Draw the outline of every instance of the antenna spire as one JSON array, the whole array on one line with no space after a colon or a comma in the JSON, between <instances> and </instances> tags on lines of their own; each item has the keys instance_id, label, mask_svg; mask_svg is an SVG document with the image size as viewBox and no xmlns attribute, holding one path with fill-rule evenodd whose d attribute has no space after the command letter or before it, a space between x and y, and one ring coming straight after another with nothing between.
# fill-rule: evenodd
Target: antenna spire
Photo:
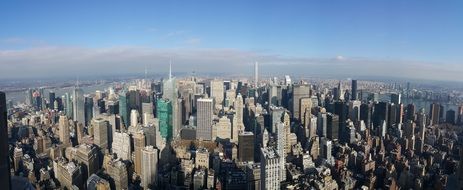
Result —
<instances>
[{"instance_id":1,"label":"antenna spire","mask_svg":"<svg viewBox=\"0 0 463 190\"><path fill-rule=\"evenodd\" d=\"M169 64L169 79L173 78L172 77L172 64L170 59Z\"/></svg>"}]
</instances>

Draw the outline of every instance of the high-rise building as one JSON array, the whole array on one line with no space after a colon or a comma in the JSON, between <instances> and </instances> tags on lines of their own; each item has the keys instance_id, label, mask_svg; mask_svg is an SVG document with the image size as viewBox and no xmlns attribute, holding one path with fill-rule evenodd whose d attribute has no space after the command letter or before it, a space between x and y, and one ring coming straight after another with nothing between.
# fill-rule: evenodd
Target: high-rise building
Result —
<instances>
[{"instance_id":1,"label":"high-rise building","mask_svg":"<svg viewBox=\"0 0 463 190\"><path fill-rule=\"evenodd\" d=\"M76 87L73 92L73 120L81 123L85 124L85 106L84 93L82 89L78 87Z\"/></svg>"},{"instance_id":2,"label":"high-rise building","mask_svg":"<svg viewBox=\"0 0 463 190\"><path fill-rule=\"evenodd\" d=\"M202 98L197 100L197 133L196 137L199 139L207 140L211 140L212 138L212 131L213 111L213 100L209 98Z\"/></svg>"},{"instance_id":3,"label":"high-rise building","mask_svg":"<svg viewBox=\"0 0 463 190\"><path fill-rule=\"evenodd\" d=\"M154 146L146 146L142 151L142 171L141 175L142 181L142 186L146 189L148 189L151 185L155 185L156 183L157 174L158 154L158 150L154 148L152 147Z\"/></svg>"},{"instance_id":4,"label":"high-rise building","mask_svg":"<svg viewBox=\"0 0 463 190\"><path fill-rule=\"evenodd\" d=\"M145 137L144 135L141 131L136 133L132 136L134 144L134 164L135 172L139 175L143 174L142 173L142 150L145 146Z\"/></svg>"},{"instance_id":5,"label":"high-rise building","mask_svg":"<svg viewBox=\"0 0 463 190\"><path fill-rule=\"evenodd\" d=\"M71 95L70 97L69 93L65 93L65 104L66 112L65 110L66 115L68 118L72 118L74 117L73 112L73 101L71 99Z\"/></svg>"},{"instance_id":6,"label":"high-rise building","mask_svg":"<svg viewBox=\"0 0 463 190\"><path fill-rule=\"evenodd\" d=\"M70 144L70 136L69 121L67 117L68 116L62 115L59 118L59 138L62 143L63 143L64 147L68 147Z\"/></svg>"},{"instance_id":7,"label":"high-rise building","mask_svg":"<svg viewBox=\"0 0 463 190\"><path fill-rule=\"evenodd\" d=\"M338 139L339 141L340 136L340 132L339 128L340 128L339 116L335 114L331 113L327 113L327 137L332 140Z\"/></svg>"},{"instance_id":8,"label":"high-rise building","mask_svg":"<svg viewBox=\"0 0 463 190\"><path fill-rule=\"evenodd\" d=\"M0 150L3 154L0 154L0 183L4 188L11 189L10 177L9 156L10 155L6 153L9 151L8 139L8 135L7 118L6 96L4 92L0 92Z\"/></svg>"},{"instance_id":9,"label":"high-rise building","mask_svg":"<svg viewBox=\"0 0 463 190\"><path fill-rule=\"evenodd\" d=\"M91 124L93 128L94 140L93 140L95 145L96 145L104 152L105 149L109 148L108 145L110 145L109 138L109 132L108 128L109 128L108 122L104 120L101 118L96 118L91 121Z\"/></svg>"},{"instance_id":10,"label":"high-rise building","mask_svg":"<svg viewBox=\"0 0 463 190\"><path fill-rule=\"evenodd\" d=\"M312 104L312 98L310 97L301 97L299 100L299 117L301 121L300 123L305 123L304 116L306 111L307 112L311 112Z\"/></svg>"},{"instance_id":11,"label":"high-rise building","mask_svg":"<svg viewBox=\"0 0 463 190\"><path fill-rule=\"evenodd\" d=\"M455 113L457 113L453 110L451 109L447 111L446 114L446 121L445 119L446 123L452 124L455 124Z\"/></svg>"},{"instance_id":12,"label":"high-rise building","mask_svg":"<svg viewBox=\"0 0 463 190\"><path fill-rule=\"evenodd\" d=\"M217 80L211 80L210 91L210 97L214 99L216 108L221 109L222 107L223 102L224 98L224 85L222 80L215 79Z\"/></svg>"},{"instance_id":13,"label":"high-rise building","mask_svg":"<svg viewBox=\"0 0 463 190\"><path fill-rule=\"evenodd\" d=\"M280 171L280 178L279 176L280 181L285 181L286 179L285 162L286 164L286 151L287 153L286 146L287 136L286 131L286 127L284 123L282 122L280 122L276 124L277 126L277 152L280 158L279 157L280 165L279 163L280 168L279 173Z\"/></svg>"},{"instance_id":14,"label":"high-rise building","mask_svg":"<svg viewBox=\"0 0 463 190\"><path fill-rule=\"evenodd\" d=\"M124 90L119 93L119 114L121 118L121 124L122 122L127 129L129 125L129 112L128 101L127 94Z\"/></svg>"},{"instance_id":15,"label":"high-rise building","mask_svg":"<svg viewBox=\"0 0 463 190\"><path fill-rule=\"evenodd\" d=\"M235 114L236 120L236 124L232 125L237 127L237 129L232 129L234 130L238 130L238 132L243 131L244 131L243 115L244 107L243 99L240 93L238 93L234 106L236 115ZM233 139L236 139L238 137L233 137Z\"/></svg>"},{"instance_id":16,"label":"high-rise building","mask_svg":"<svg viewBox=\"0 0 463 190\"><path fill-rule=\"evenodd\" d=\"M120 158L123 160L130 160L131 158L131 154L130 137L127 133L121 132L115 132L114 135L112 145L112 152L116 154L118 158Z\"/></svg>"},{"instance_id":17,"label":"high-rise building","mask_svg":"<svg viewBox=\"0 0 463 190\"><path fill-rule=\"evenodd\" d=\"M436 103L432 103L430 106L430 114L429 112L430 120L430 124L433 125L439 124L440 112L440 105Z\"/></svg>"},{"instance_id":18,"label":"high-rise building","mask_svg":"<svg viewBox=\"0 0 463 190\"><path fill-rule=\"evenodd\" d=\"M400 93L396 94L398 93L394 93L392 94L391 95L391 103L395 103L393 104L397 105L401 104L401 95Z\"/></svg>"},{"instance_id":19,"label":"high-rise building","mask_svg":"<svg viewBox=\"0 0 463 190\"><path fill-rule=\"evenodd\" d=\"M83 166L83 176L84 182L91 175L95 173L99 170L100 166L99 163L98 150L96 146L92 144L80 144L77 148L77 150L75 158L76 161Z\"/></svg>"},{"instance_id":20,"label":"high-rise building","mask_svg":"<svg viewBox=\"0 0 463 190\"><path fill-rule=\"evenodd\" d=\"M300 100L303 96L304 97L310 96L310 86L308 85L304 85L298 84L300 85L295 85L293 86L292 101L292 110L293 118L294 118L298 120L300 119Z\"/></svg>"},{"instance_id":21,"label":"high-rise building","mask_svg":"<svg viewBox=\"0 0 463 190\"><path fill-rule=\"evenodd\" d=\"M84 105L85 109L84 108L85 114L84 114L85 116L85 124L87 127L90 123L90 122L93 118L93 99L94 98L86 96L88 97L85 97L85 101Z\"/></svg>"},{"instance_id":22,"label":"high-rise building","mask_svg":"<svg viewBox=\"0 0 463 190\"><path fill-rule=\"evenodd\" d=\"M130 126L134 127L138 125L139 113L137 110L133 109L131 110L130 119Z\"/></svg>"},{"instance_id":23,"label":"high-rise building","mask_svg":"<svg viewBox=\"0 0 463 190\"><path fill-rule=\"evenodd\" d=\"M254 134L251 132L243 132L239 134L238 143L239 150L238 151L238 156L239 160L243 162L250 161L254 161Z\"/></svg>"},{"instance_id":24,"label":"high-rise building","mask_svg":"<svg viewBox=\"0 0 463 190\"><path fill-rule=\"evenodd\" d=\"M196 150L195 161L195 167L198 168L203 168L208 169L209 167L209 159L210 157L208 149L201 147Z\"/></svg>"},{"instance_id":25,"label":"high-rise building","mask_svg":"<svg viewBox=\"0 0 463 190\"><path fill-rule=\"evenodd\" d=\"M215 124L216 128L216 136L221 139L227 139L231 140L232 138L232 125L230 119L225 116L222 116L219 120L219 122Z\"/></svg>"},{"instance_id":26,"label":"high-rise building","mask_svg":"<svg viewBox=\"0 0 463 190\"><path fill-rule=\"evenodd\" d=\"M351 89L352 94L351 96L351 100L357 100L358 96L357 87L357 80L352 80Z\"/></svg>"},{"instance_id":27,"label":"high-rise building","mask_svg":"<svg viewBox=\"0 0 463 190\"><path fill-rule=\"evenodd\" d=\"M124 162L120 160L113 160L115 161L111 161L108 166L109 166L106 170L106 171L111 178L113 179L114 187L116 189L128 189L128 175L126 166Z\"/></svg>"},{"instance_id":28,"label":"high-rise building","mask_svg":"<svg viewBox=\"0 0 463 190\"><path fill-rule=\"evenodd\" d=\"M55 97L55 93L51 91L49 93L48 108L53 109L51 110L55 109L59 109L54 107Z\"/></svg>"},{"instance_id":29,"label":"high-rise building","mask_svg":"<svg viewBox=\"0 0 463 190\"><path fill-rule=\"evenodd\" d=\"M157 101L156 112L157 110L157 115L159 122L159 130L162 138L167 139L165 140L170 141L172 138L173 133L172 130L173 130L172 123L172 102L169 100L165 99L161 99Z\"/></svg>"},{"instance_id":30,"label":"high-rise building","mask_svg":"<svg viewBox=\"0 0 463 190\"><path fill-rule=\"evenodd\" d=\"M280 183L282 180L280 179L281 173L281 168L280 163L281 165L280 157L276 150L270 147L266 148L261 148L260 155L261 153L261 175L260 173L261 181L261 189L272 190L279 190L280 188Z\"/></svg>"}]
</instances>

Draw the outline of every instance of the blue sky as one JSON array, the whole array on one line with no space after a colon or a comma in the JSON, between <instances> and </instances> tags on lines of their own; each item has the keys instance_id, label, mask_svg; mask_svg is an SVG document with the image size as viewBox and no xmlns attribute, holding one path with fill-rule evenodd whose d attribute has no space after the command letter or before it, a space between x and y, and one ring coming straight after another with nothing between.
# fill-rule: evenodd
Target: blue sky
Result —
<instances>
[{"instance_id":1,"label":"blue sky","mask_svg":"<svg viewBox=\"0 0 463 190\"><path fill-rule=\"evenodd\" d=\"M380 62L384 65L397 62L401 64L411 62L410 68L422 65L430 70L444 66L463 71L462 63L463 59L463 1L362 1L353 1L177 1L173 2L149 1L0 1L0 50L9 54L0 54L0 64L9 64L8 73L0 73L6 75L14 73L15 64L39 64L43 67L49 66L47 62L69 62L68 57L92 54L91 58L80 61L91 62L101 62L101 52L115 51L119 52L132 52L135 62L146 65L148 61L141 58L145 56L162 62L167 56L161 58L151 55L170 55L176 59L198 65L202 62L221 62L219 53L214 60L203 60L198 58L213 52L231 51L223 58L226 63L227 56L242 57L241 53L249 56L249 61L242 59L234 60L245 62L264 61L263 65L273 62L280 64L295 63L302 65L306 62L316 62L324 65L347 60L360 66L368 62ZM421 73L413 78L429 78L428 73ZM382 68L369 65L372 73ZM55 56L52 52L60 52L63 56ZM436 79L451 80L437 75ZM50 74L44 71L36 75L45 75ZM38 52L43 53L44 57L37 56ZM187 57L195 53L195 58ZM328 73L331 71L320 71L320 73Z\"/></svg>"}]
</instances>

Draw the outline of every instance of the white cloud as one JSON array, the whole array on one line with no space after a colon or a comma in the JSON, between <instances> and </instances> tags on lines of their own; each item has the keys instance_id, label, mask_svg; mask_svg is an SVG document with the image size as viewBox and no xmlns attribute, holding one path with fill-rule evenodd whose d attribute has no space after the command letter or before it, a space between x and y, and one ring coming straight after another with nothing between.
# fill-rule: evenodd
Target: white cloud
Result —
<instances>
[{"instance_id":1,"label":"white cloud","mask_svg":"<svg viewBox=\"0 0 463 190\"><path fill-rule=\"evenodd\" d=\"M196 45L201 43L201 39L199 38L190 38L186 40L185 43L191 45Z\"/></svg>"},{"instance_id":2,"label":"white cloud","mask_svg":"<svg viewBox=\"0 0 463 190\"><path fill-rule=\"evenodd\" d=\"M206 72L252 74L253 62L259 60L261 76L277 74L292 74L308 76L347 76L386 76L443 80L463 80L460 76L463 71L463 65L431 63L415 61L384 59L372 59L366 58L338 56L334 58L290 57L260 52L231 49L194 49L188 48L162 49L146 47L136 47L130 46L122 47L95 48L48 46L47 47L33 48L21 50L0 50L0 78L49 77L57 76L92 75L134 73L142 73L146 65L152 71L158 73L167 72L169 59L173 59L173 64L175 72Z\"/></svg>"}]
</instances>

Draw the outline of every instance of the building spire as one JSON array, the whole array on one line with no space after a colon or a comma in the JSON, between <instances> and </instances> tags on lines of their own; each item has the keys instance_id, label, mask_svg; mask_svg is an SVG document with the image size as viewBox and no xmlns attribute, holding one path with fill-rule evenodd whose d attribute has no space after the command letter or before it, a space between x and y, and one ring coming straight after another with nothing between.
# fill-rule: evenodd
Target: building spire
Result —
<instances>
[{"instance_id":1,"label":"building spire","mask_svg":"<svg viewBox=\"0 0 463 190\"><path fill-rule=\"evenodd\" d=\"M172 68L171 59L169 62L169 79L173 78L172 77Z\"/></svg>"}]
</instances>

